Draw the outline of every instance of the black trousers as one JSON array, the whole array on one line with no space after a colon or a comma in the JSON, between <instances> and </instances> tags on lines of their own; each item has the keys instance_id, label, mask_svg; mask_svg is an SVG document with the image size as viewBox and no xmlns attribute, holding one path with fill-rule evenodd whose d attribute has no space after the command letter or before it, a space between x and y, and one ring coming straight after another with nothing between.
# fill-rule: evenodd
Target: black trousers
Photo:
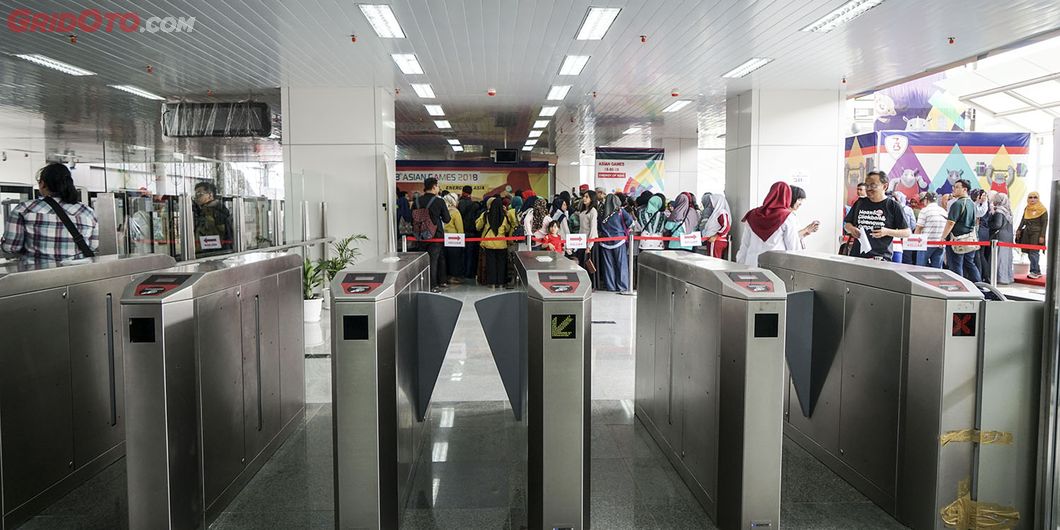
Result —
<instances>
[{"instance_id":1,"label":"black trousers","mask_svg":"<svg viewBox=\"0 0 1060 530\"><path fill-rule=\"evenodd\" d=\"M485 257L485 277L487 285L491 285L500 286L505 284L507 280L507 249L490 249L482 248L481 251Z\"/></svg>"},{"instance_id":2,"label":"black trousers","mask_svg":"<svg viewBox=\"0 0 1060 530\"><path fill-rule=\"evenodd\" d=\"M445 265L445 261L443 257L444 243L427 243L425 249L428 254L430 262L430 284L431 288L439 287L439 283L446 281L448 278Z\"/></svg>"}]
</instances>

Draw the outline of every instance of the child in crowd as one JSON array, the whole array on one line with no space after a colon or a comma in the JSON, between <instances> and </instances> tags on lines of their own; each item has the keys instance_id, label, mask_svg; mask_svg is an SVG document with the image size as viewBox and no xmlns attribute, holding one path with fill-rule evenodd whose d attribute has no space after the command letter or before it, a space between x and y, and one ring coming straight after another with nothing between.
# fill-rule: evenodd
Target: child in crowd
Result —
<instances>
[{"instance_id":1,"label":"child in crowd","mask_svg":"<svg viewBox=\"0 0 1060 530\"><path fill-rule=\"evenodd\" d=\"M547 226L547 235L541 239L541 246L542 250L551 251L561 253L564 251L564 240L560 233L560 227L558 221L551 221Z\"/></svg>"}]
</instances>

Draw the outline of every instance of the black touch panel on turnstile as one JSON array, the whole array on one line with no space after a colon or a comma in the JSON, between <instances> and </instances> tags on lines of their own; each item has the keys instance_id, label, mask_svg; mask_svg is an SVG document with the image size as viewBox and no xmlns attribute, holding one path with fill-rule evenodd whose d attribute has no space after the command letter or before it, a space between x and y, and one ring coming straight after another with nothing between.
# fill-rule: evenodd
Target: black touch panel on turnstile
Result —
<instances>
[{"instance_id":1,"label":"black touch panel on turnstile","mask_svg":"<svg viewBox=\"0 0 1060 530\"><path fill-rule=\"evenodd\" d=\"M773 292L774 290L772 281L763 272L757 271L747 271L743 272L739 272L727 273L730 279L739 286L750 292L757 293Z\"/></svg>"},{"instance_id":2,"label":"black touch panel on turnstile","mask_svg":"<svg viewBox=\"0 0 1060 530\"><path fill-rule=\"evenodd\" d=\"M573 272L541 272L538 276L539 282L550 292L560 294L573 292L578 288L579 284L578 274Z\"/></svg>"},{"instance_id":3,"label":"black touch panel on turnstile","mask_svg":"<svg viewBox=\"0 0 1060 530\"><path fill-rule=\"evenodd\" d=\"M155 296L163 294L176 288L183 284L191 276L187 274L155 274L148 277L137 286L136 291L136 296Z\"/></svg>"},{"instance_id":4,"label":"black touch panel on turnstile","mask_svg":"<svg viewBox=\"0 0 1060 530\"><path fill-rule=\"evenodd\" d=\"M369 293L382 285L385 280L386 273L347 273L341 283L344 294L365 294Z\"/></svg>"}]
</instances>

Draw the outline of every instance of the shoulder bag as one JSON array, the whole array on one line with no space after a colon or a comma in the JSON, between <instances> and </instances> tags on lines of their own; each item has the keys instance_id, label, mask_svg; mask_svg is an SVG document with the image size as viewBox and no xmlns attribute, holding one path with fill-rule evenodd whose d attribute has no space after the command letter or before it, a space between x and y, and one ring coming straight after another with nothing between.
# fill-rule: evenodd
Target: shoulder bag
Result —
<instances>
[{"instance_id":1,"label":"shoulder bag","mask_svg":"<svg viewBox=\"0 0 1060 530\"><path fill-rule=\"evenodd\" d=\"M95 252L89 246L82 235L72 221L67 213L55 200L50 197L45 197L43 200L51 207L53 211L58 217L72 237L76 245L83 256L87 258L95 257Z\"/></svg>"}]
</instances>

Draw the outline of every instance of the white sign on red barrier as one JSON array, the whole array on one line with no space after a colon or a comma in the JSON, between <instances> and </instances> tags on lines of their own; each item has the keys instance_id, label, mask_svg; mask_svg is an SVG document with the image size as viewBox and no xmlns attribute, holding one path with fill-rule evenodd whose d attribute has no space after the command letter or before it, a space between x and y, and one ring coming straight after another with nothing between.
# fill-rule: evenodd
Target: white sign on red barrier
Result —
<instances>
[{"instance_id":1,"label":"white sign on red barrier","mask_svg":"<svg viewBox=\"0 0 1060 530\"><path fill-rule=\"evenodd\" d=\"M465 247L465 234L459 233L445 233L444 236L444 247Z\"/></svg>"},{"instance_id":2,"label":"white sign on red barrier","mask_svg":"<svg viewBox=\"0 0 1060 530\"><path fill-rule=\"evenodd\" d=\"M689 248L702 245L702 239L701 232L698 231L687 234L682 234L680 237L680 246Z\"/></svg>"},{"instance_id":3,"label":"white sign on red barrier","mask_svg":"<svg viewBox=\"0 0 1060 530\"><path fill-rule=\"evenodd\" d=\"M928 250L928 240L926 236L919 234L913 234L903 239L903 251L924 251Z\"/></svg>"},{"instance_id":4,"label":"white sign on red barrier","mask_svg":"<svg viewBox=\"0 0 1060 530\"><path fill-rule=\"evenodd\" d=\"M567 234L565 247L573 250L586 249L587 247L587 234Z\"/></svg>"}]
</instances>

